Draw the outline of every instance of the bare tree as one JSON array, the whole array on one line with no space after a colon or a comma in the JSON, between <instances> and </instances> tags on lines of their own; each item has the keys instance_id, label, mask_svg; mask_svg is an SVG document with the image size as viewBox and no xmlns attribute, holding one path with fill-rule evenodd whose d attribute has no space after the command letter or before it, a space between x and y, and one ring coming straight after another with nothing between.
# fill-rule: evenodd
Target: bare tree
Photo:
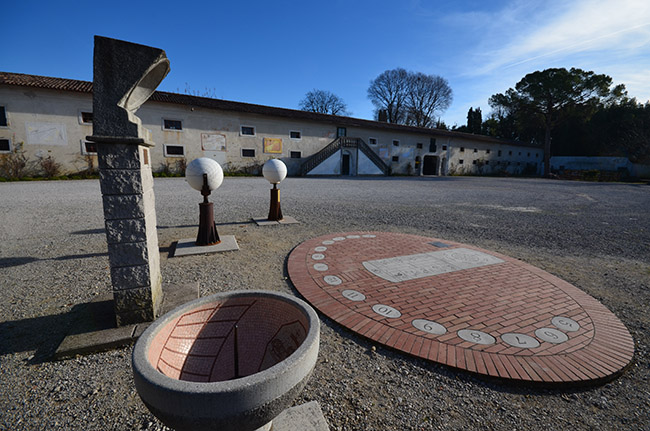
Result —
<instances>
[{"instance_id":1,"label":"bare tree","mask_svg":"<svg viewBox=\"0 0 650 431\"><path fill-rule=\"evenodd\" d=\"M347 106L343 100L334 94L328 91L314 89L314 90L308 92L303 99L298 103L301 110L340 116L351 115L347 110Z\"/></svg>"},{"instance_id":2,"label":"bare tree","mask_svg":"<svg viewBox=\"0 0 650 431\"><path fill-rule=\"evenodd\" d=\"M427 75L419 72L409 74L409 85L407 99L407 113L406 124L421 127L433 127L436 120L436 114L441 112L447 109L453 100L452 91L445 79L436 75Z\"/></svg>"},{"instance_id":3,"label":"bare tree","mask_svg":"<svg viewBox=\"0 0 650 431\"><path fill-rule=\"evenodd\" d=\"M428 75L421 73L409 72L400 68L385 71L372 81L368 90L368 96L377 109L379 113L385 113L388 122L393 123L411 125L421 127L434 127L436 123L436 115L448 108L453 98L451 89L445 79L436 75Z\"/></svg>"},{"instance_id":4,"label":"bare tree","mask_svg":"<svg viewBox=\"0 0 650 431\"><path fill-rule=\"evenodd\" d=\"M406 118L406 111L405 106L408 90L408 72L401 68L390 70L386 70L375 79L371 83L368 89L368 96L378 111L385 111L387 122L402 124Z\"/></svg>"}]
</instances>

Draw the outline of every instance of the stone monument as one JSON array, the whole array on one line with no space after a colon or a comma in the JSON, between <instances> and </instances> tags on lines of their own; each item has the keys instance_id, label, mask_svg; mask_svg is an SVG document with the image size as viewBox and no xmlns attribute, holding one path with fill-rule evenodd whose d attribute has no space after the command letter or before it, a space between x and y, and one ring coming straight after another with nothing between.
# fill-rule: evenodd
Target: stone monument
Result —
<instances>
[{"instance_id":1,"label":"stone monument","mask_svg":"<svg viewBox=\"0 0 650 431\"><path fill-rule=\"evenodd\" d=\"M169 62L163 50L95 35L93 94L93 135L86 138L97 144L101 185L116 322L118 326L153 320L157 317L162 301L160 262L156 226L155 202L149 148L154 146L149 131L143 128L135 112L152 94L170 70Z\"/></svg>"}]
</instances>

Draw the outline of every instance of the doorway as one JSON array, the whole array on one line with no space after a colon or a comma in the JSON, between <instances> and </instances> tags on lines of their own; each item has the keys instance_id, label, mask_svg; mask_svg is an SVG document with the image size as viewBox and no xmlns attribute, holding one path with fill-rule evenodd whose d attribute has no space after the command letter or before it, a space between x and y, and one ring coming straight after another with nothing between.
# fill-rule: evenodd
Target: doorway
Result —
<instances>
[{"instance_id":1,"label":"doorway","mask_svg":"<svg viewBox=\"0 0 650 431\"><path fill-rule=\"evenodd\" d=\"M341 174L347 176L351 175L350 174L350 154L346 153L342 153L342 161Z\"/></svg>"},{"instance_id":2,"label":"doorway","mask_svg":"<svg viewBox=\"0 0 650 431\"><path fill-rule=\"evenodd\" d=\"M436 156L426 155L428 156L424 156L423 160L422 175L438 175L438 157Z\"/></svg>"}]
</instances>

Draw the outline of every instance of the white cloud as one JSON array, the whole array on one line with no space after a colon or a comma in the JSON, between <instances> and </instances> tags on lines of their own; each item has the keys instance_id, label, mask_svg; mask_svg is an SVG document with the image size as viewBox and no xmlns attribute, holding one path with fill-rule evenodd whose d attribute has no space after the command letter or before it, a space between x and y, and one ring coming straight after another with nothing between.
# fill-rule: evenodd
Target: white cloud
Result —
<instances>
[{"instance_id":1,"label":"white cloud","mask_svg":"<svg viewBox=\"0 0 650 431\"><path fill-rule=\"evenodd\" d=\"M558 5L537 13L533 9L527 11L527 15L519 17L527 26L519 26L509 36L512 41L501 48L491 50L487 55L491 59L472 71L476 75L486 74L499 69L513 67L527 63L531 66L583 53L597 53L610 52L632 54L641 50L650 51L650 3L646 0L583 0L571 3L569 7L556 13L548 13ZM518 3L516 9L518 13L527 10ZM506 21L513 22L510 14Z\"/></svg>"}]
</instances>

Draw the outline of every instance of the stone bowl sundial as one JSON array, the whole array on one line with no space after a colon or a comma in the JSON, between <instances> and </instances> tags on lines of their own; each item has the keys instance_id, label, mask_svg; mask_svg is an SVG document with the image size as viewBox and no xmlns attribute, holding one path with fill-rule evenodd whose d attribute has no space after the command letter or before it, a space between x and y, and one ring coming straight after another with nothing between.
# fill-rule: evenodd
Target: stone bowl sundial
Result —
<instances>
[{"instance_id":1,"label":"stone bowl sundial","mask_svg":"<svg viewBox=\"0 0 650 431\"><path fill-rule=\"evenodd\" d=\"M273 419L290 405L306 383L316 363L319 344L319 320L313 309L301 300L286 294L261 291L234 291L200 298L175 309L152 324L137 341L133 354L133 370L136 387L146 407L165 424L177 430L235 430L239 431L268 430Z\"/></svg>"},{"instance_id":2,"label":"stone bowl sundial","mask_svg":"<svg viewBox=\"0 0 650 431\"><path fill-rule=\"evenodd\" d=\"M631 362L634 352L634 341L621 321L595 299L568 283L540 269L504 255L459 243L413 235L378 232L350 232L322 236L303 242L291 252L288 262L289 276L296 289L317 309L340 324L376 342L415 356L481 375L510 380L555 385L591 384L609 380L620 374Z\"/></svg>"}]
</instances>

